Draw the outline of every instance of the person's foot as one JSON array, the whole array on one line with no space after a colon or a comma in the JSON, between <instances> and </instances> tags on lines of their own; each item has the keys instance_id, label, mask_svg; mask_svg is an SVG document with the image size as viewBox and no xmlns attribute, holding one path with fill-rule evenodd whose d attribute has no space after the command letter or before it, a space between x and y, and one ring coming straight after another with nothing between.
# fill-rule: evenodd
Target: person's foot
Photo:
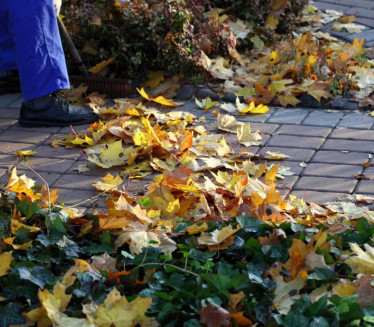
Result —
<instances>
[{"instance_id":1,"label":"person's foot","mask_svg":"<svg viewBox=\"0 0 374 327\"><path fill-rule=\"evenodd\" d=\"M18 72L17 70L11 70L7 71L0 71L0 94L5 94L10 93L21 92L20 86L20 82Z\"/></svg>"},{"instance_id":2,"label":"person's foot","mask_svg":"<svg viewBox=\"0 0 374 327\"><path fill-rule=\"evenodd\" d=\"M27 127L36 127L59 126L79 125L92 123L98 120L98 116L92 112L92 109L80 107L74 105L70 105L61 93L57 92L46 97L40 98L39 102L35 102L29 101L22 104L19 121L19 125ZM41 106L40 103L44 103Z\"/></svg>"}]
</instances>

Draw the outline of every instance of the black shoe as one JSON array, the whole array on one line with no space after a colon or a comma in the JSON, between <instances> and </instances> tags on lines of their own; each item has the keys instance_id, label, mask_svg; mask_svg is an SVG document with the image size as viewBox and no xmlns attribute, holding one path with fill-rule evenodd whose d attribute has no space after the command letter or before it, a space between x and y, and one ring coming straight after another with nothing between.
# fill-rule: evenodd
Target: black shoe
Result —
<instances>
[{"instance_id":1,"label":"black shoe","mask_svg":"<svg viewBox=\"0 0 374 327\"><path fill-rule=\"evenodd\" d=\"M0 94L4 94L11 93L21 92L20 86L20 82L18 72L17 70L12 70L8 76L4 77L0 77Z\"/></svg>"},{"instance_id":2,"label":"black shoe","mask_svg":"<svg viewBox=\"0 0 374 327\"><path fill-rule=\"evenodd\" d=\"M61 93L56 92L50 95L50 100L48 104L42 108L34 109L29 107L23 102L20 113L19 124L26 127L37 127L58 126L62 127L72 125L79 125L92 123L98 120L98 116L93 113L91 109L70 105Z\"/></svg>"}]
</instances>

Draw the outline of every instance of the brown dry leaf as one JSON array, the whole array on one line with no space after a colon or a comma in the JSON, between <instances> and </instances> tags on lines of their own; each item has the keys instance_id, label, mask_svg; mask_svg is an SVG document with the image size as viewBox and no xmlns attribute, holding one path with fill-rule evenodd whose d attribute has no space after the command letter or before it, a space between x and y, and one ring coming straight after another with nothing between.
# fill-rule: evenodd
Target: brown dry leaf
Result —
<instances>
[{"instance_id":1,"label":"brown dry leaf","mask_svg":"<svg viewBox=\"0 0 374 327\"><path fill-rule=\"evenodd\" d=\"M229 327L230 325L230 319L229 321L230 316L229 312L223 308L215 304L211 303L207 304L209 305L203 307L200 311L200 322L208 327Z\"/></svg>"}]
</instances>

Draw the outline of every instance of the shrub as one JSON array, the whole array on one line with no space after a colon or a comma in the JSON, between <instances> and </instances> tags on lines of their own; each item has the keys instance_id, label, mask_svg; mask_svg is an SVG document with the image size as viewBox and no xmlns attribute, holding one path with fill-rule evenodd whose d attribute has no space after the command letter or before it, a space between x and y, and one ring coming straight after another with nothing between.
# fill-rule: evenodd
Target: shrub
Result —
<instances>
[{"instance_id":1,"label":"shrub","mask_svg":"<svg viewBox=\"0 0 374 327\"><path fill-rule=\"evenodd\" d=\"M234 13L238 18L254 21L256 25L255 33L260 30L263 36L271 30L267 27L265 17L273 16L275 21L280 21L277 25L277 31L290 31L306 0L239 1L215 0L196 0L174 1L136 0L123 2L103 0L94 0L89 2L82 0L64 0L62 13L67 27L71 34L74 44L81 53L86 66L91 67L106 59L115 58L101 74L106 76L137 78L144 75L146 70L163 70L171 74L178 72L183 72L189 74L201 71L197 63L202 51L212 57L217 54L227 56L228 48L232 43L229 26L220 22L220 15L216 12L212 14L211 8L215 6L226 7L230 5L230 12ZM78 68L66 50L69 70L73 74L78 72Z\"/></svg>"}]
</instances>

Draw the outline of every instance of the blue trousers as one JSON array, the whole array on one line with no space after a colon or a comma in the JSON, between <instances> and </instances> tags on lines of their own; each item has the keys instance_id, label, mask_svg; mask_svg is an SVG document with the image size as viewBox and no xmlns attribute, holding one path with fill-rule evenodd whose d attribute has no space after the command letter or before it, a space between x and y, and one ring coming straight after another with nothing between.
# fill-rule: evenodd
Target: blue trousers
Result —
<instances>
[{"instance_id":1,"label":"blue trousers","mask_svg":"<svg viewBox=\"0 0 374 327\"><path fill-rule=\"evenodd\" d=\"M70 87L66 64L53 3L53 0L0 0L0 70L18 70L20 78L21 88L23 99L26 101L41 97L61 89L68 89Z\"/></svg>"}]
</instances>

